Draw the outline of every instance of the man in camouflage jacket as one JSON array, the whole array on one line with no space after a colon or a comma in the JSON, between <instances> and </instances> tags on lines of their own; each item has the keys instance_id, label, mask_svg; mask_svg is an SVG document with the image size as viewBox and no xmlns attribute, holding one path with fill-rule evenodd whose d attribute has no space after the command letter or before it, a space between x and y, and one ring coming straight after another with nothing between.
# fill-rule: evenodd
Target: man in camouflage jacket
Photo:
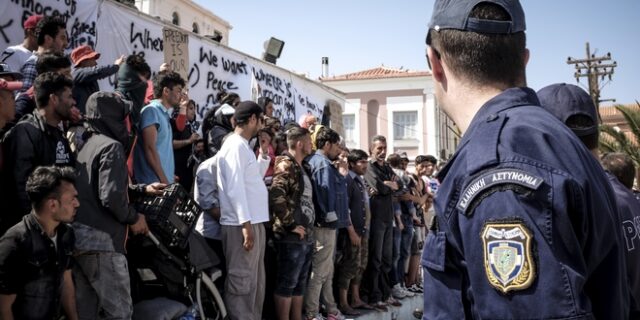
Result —
<instances>
[{"instance_id":1,"label":"man in camouflage jacket","mask_svg":"<svg viewBox=\"0 0 640 320\"><path fill-rule=\"evenodd\" d=\"M273 180L269 194L270 209L277 253L277 271L276 288L274 292L274 299L279 319L289 318L289 314L301 314L304 293L311 263L313 243L312 231L315 218L311 180L309 174L309 170L303 162L304 158L312 152L310 135L307 129L301 128L293 128L287 131L287 140L288 150L276 158L275 163Z\"/></svg>"}]
</instances>

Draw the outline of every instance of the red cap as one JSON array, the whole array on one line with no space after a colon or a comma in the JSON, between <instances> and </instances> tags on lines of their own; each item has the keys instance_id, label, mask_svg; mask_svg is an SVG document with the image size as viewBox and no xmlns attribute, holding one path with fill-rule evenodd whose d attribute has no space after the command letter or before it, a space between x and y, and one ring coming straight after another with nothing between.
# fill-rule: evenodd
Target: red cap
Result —
<instances>
[{"instance_id":1,"label":"red cap","mask_svg":"<svg viewBox=\"0 0 640 320\"><path fill-rule=\"evenodd\" d=\"M43 15L31 15L23 24L24 29L32 29L36 27L38 23L43 17Z\"/></svg>"},{"instance_id":2,"label":"red cap","mask_svg":"<svg viewBox=\"0 0 640 320\"><path fill-rule=\"evenodd\" d=\"M92 59L97 59L100 57L100 53L95 52L91 47L86 45L82 45L74 49L71 54L71 59L74 65L75 66L76 66L81 62L85 60Z\"/></svg>"},{"instance_id":3,"label":"red cap","mask_svg":"<svg viewBox=\"0 0 640 320\"><path fill-rule=\"evenodd\" d=\"M4 79L0 78L0 90L6 90L10 91L22 89L23 83L18 81L8 81Z\"/></svg>"}]
</instances>

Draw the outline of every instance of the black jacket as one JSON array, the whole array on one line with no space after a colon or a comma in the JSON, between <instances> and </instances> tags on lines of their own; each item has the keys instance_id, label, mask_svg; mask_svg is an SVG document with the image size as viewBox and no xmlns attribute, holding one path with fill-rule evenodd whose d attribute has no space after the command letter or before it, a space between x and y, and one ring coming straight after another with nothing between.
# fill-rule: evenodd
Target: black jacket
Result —
<instances>
[{"instance_id":1,"label":"black jacket","mask_svg":"<svg viewBox=\"0 0 640 320\"><path fill-rule=\"evenodd\" d=\"M110 65L98 67L99 66L79 68L75 68L72 73L73 81L73 85L72 94L76 102L77 107L84 115L86 111L86 102L90 95L100 90L98 80L108 77L118 72L119 66L115 64Z\"/></svg>"},{"instance_id":2,"label":"black jacket","mask_svg":"<svg viewBox=\"0 0 640 320\"><path fill-rule=\"evenodd\" d=\"M347 188L347 193L349 201L350 216L352 225L357 233L362 236L367 232L366 220L366 199L363 192L367 192L366 187L363 180L358 177L359 181L356 181L356 178L352 176L352 172L349 172L346 178Z\"/></svg>"},{"instance_id":3,"label":"black jacket","mask_svg":"<svg viewBox=\"0 0 640 320\"><path fill-rule=\"evenodd\" d=\"M385 162L381 167L376 161L369 161L369 167L364 177L365 180L373 192L370 201L371 217L372 221L377 219L390 224L393 220L393 213L392 196L394 191L383 183L385 181L394 181L395 174L390 166Z\"/></svg>"},{"instance_id":4,"label":"black jacket","mask_svg":"<svg viewBox=\"0 0 640 320\"><path fill-rule=\"evenodd\" d=\"M71 268L73 259L74 233L71 227L62 222L56 229L56 246L44 232L38 223L35 213L23 217L21 222L12 227L0 240L0 294L16 294L16 299L12 306L12 311L15 319L58 319L61 303L61 297L63 273Z\"/></svg>"},{"instance_id":5,"label":"black jacket","mask_svg":"<svg viewBox=\"0 0 640 320\"><path fill-rule=\"evenodd\" d=\"M63 133L59 128L48 125L36 109L32 114L26 116L13 128L5 136L2 143L4 160L2 180L3 196L3 209L0 215L0 232L4 232L19 221L25 215L31 211L31 203L25 190L27 179L36 167L54 165L75 167L75 158Z\"/></svg>"},{"instance_id":6,"label":"black jacket","mask_svg":"<svg viewBox=\"0 0 640 320\"><path fill-rule=\"evenodd\" d=\"M79 152L77 164L78 177L76 184L81 205L78 209L74 224L79 223L94 229L80 228L77 233L79 250L92 251L114 251L125 254L125 241L128 225L135 223L138 218L137 212L129 205L128 190L128 178L126 162L127 158L123 145L127 140L127 130L124 124L126 116L124 104L115 93L99 92L91 96L87 102L87 124L88 138ZM109 243L104 234L111 236L113 247L104 246Z\"/></svg>"}]
</instances>

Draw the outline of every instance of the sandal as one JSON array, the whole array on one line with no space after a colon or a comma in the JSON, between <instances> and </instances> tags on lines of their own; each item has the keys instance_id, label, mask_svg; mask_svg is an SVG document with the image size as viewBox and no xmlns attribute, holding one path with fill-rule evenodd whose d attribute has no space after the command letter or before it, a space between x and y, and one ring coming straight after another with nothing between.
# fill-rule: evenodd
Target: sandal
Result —
<instances>
[{"instance_id":1,"label":"sandal","mask_svg":"<svg viewBox=\"0 0 640 320\"><path fill-rule=\"evenodd\" d=\"M354 304L352 307L352 308L357 309L374 310L375 308L373 306L363 302L359 303L361 304Z\"/></svg>"},{"instance_id":2,"label":"sandal","mask_svg":"<svg viewBox=\"0 0 640 320\"><path fill-rule=\"evenodd\" d=\"M379 301L373 305L373 307L375 310L383 312L387 312L388 310L386 303Z\"/></svg>"},{"instance_id":3,"label":"sandal","mask_svg":"<svg viewBox=\"0 0 640 320\"><path fill-rule=\"evenodd\" d=\"M342 314L350 316L356 316L360 315L360 312L357 311L353 308L349 306L345 306L347 307L341 307L340 310Z\"/></svg>"}]
</instances>

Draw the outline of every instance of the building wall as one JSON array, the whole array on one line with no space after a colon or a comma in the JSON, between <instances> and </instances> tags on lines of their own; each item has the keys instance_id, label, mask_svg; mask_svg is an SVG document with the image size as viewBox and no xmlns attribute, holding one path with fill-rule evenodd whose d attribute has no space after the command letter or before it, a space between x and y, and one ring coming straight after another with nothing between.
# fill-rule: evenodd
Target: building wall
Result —
<instances>
[{"instance_id":1,"label":"building wall","mask_svg":"<svg viewBox=\"0 0 640 320\"><path fill-rule=\"evenodd\" d=\"M346 93L346 100L343 114L343 118L355 123L354 133L349 136L354 141L347 141L347 147L352 148L359 148L368 152L371 138L376 135L384 135L387 139L388 153L397 152L406 152L411 159L418 155L427 154L446 159L454 153L458 138L452 130L455 126L451 120L441 111L434 96L430 77L417 77L413 78L398 78L357 80L323 81L324 84ZM416 115L415 139L408 139L402 140L394 138L394 114L399 117L411 115L406 112L412 113ZM345 121L345 128L350 124Z\"/></svg>"},{"instance_id":2,"label":"building wall","mask_svg":"<svg viewBox=\"0 0 640 320\"><path fill-rule=\"evenodd\" d=\"M230 31L232 27L224 20L196 4L190 0L136 0L135 3L137 8L141 11L153 16L157 16L164 20L171 22L173 21L173 12L177 13L179 18L179 26L184 30L192 31L194 22L198 25L198 34L205 36L212 35L217 31L223 36L221 43L228 46L229 37Z\"/></svg>"}]
</instances>

